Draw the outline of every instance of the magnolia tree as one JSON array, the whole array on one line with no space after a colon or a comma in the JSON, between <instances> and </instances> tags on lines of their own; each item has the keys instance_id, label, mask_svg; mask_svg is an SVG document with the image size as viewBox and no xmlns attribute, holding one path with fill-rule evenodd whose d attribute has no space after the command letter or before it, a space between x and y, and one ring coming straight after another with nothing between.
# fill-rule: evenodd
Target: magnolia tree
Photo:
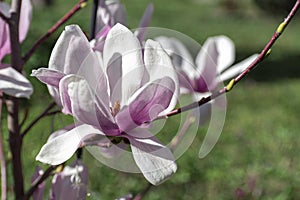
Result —
<instances>
[{"instance_id":1,"label":"magnolia tree","mask_svg":"<svg viewBox=\"0 0 300 200\"><path fill-rule=\"evenodd\" d=\"M201 47L193 40L181 34L165 29L149 27L153 9L152 3L147 7L136 30L131 30L126 27L126 14L124 5L117 1L94 1L92 26L89 39L78 25L67 25L57 40L50 57L47 67L36 68L31 75L37 78L41 83L46 84L54 102L24 128L24 122L19 122L19 111L20 97L29 99L33 92L32 85L22 73L24 65L40 45L65 22L86 5L86 0L80 1L24 54L21 51L21 42L25 39L30 26L32 8L30 0L12 0L10 4L0 1L0 115L3 105L7 110L7 131L0 134L0 148L2 199L7 199L6 158L4 153L3 134L9 134L9 149L11 156L14 194L16 199L42 199L46 197L50 199L85 199L87 195L88 170L82 161L82 148L85 148L100 162L114 169L130 173L142 173L150 185L138 194L129 194L119 199L141 199L152 185L159 185L174 174L177 169L176 161L190 145L199 126L209 122L209 127L199 152L199 157L203 158L208 154L217 142L224 123L226 107L226 99L224 94L228 92L270 53L270 49L295 14L300 4L298 0L289 14L279 26L261 53L251 55L240 63L232 65L235 61L235 48L233 42L226 36L214 36L207 39ZM44 171L38 167L32 177L31 187L25 192L24 186L22 162L22 145L25 135L44 117L58 112L72 116L75 122L55 132L49 131L49 137L35 159L50 166ZM156 135L165 129L166 120L175 115L180 115L179 127L177 133L169 132L171 140L167 142L160 141ZM46 182L50 185L50 194L44 194ZM191 44L199 47L194 58L195 52L191 52ZM2 63L3 58L10 54L10 62ZM76 157L72 164L65 164L71 157ZM226 86L221 85L226 80L230 80ZM58 107L59 111L52 112L54 107Z\"/></svg>"}]
</instances>

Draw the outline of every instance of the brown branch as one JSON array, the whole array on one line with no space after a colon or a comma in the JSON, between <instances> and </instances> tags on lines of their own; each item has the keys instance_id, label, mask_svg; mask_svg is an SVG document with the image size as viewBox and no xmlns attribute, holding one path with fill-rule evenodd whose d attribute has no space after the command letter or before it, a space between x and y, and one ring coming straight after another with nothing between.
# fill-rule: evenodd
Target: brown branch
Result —
<instances>
[{"instance_id":1,"label":"brown branch","mask_svg":"<svg viewBox=\"0 0 300 200\"><path fill-rule=\"evenodd\" d=\"M2 97L1 98L2 94L0 91L0 154L1 172L1 193L2 191L1 198L2 200L6 200L7 198L7 181L6 164L5 155L3 147L2 127L2 108L3 104Z\"/></svg>"},{"instance_id":2,"label":"brown branch","mask_svg":"<svg viewBox=\"0 0 300 200\"><path fill-rule=\"evenodd\" d=\"M40 45L44 43L55 31L67 21L76 13L83 8L86 4L87 0L81 0L65 15L55 24L49 29L45 35L44 35L39 39L36 42L28 51L23 58L23 62L25 63L29 60L32 55L37 49Z\"/></svg>"},{"instance_id":3,"label":"brown branch","mask_svg":"<svg viewBox=\"0 0 300 200\"><path fill-rule=\"evenodd\" d=\"M300 0L297 0L292 9L288 15L284 20L278 27L267 44L265 46L259 55L256 60L255 60L240 74L230 81L228 85L215 92L213 92L211 96L204 97L197 102L194 102L186 106L179 108L176 109L167 114L156 119L160 119L165 118L182 113L183 112L199 107L204 104L207 103L212 100L215 99L221 95L226 93L228 92L240 81L266 58L270 52L271 48L283 32L292 19L296 13L300 6Z\"/></svg>"},{"instance_id":4,"label":"brown branch","mask_svg":"<svg viewBox=\"0 0 300 200\"><path fill-rule=\"evenodd\" d=\"M12 158L13 181L14 189L15 199L19 199L23 198L24 192L24 181L22 163L21 155L22 143L22 136L20 135L19 116L19 100L14 97L9 97L6 101L7 108L8 112L8 118L7 123L8 121L9 139L9 147L11 152ZM19 40L19 19L20 11L22 0L12 0L12 4L10 14L11 14L9 26L10 41L11 49L11 63L12 67L20 72L22 68L21 46Z\"/></svg>"},{"instance_id":5,"label":"brown branch","mask_svg":"<svg viewBox=\"0 0 300 200\"><path fill-rule=\"evenodd\" d=\"M38 178L35 180L31 187L26 193L23 200L27 200L31 197L34 192L42 182L46 180L51 174L52 176L52 172L58 167L56 166L52 166L48 167L46 171Z\"/></svg>"},{"instance_id":6,"label":"brown branch","mask_svg":"<svg viewBox=\"0 0 300 200\"><path fill-rule=\"evenodd\" d=\"M22 133L21 136L24 137L31 129L37 122L49 114L49 111L57 104L54 102L52 102L43 112L32 121Z\"/></svg>"},{"instance_id":7,"label":"brown branch","mask_svg":"<svg viewBox=\"0 0 300 200\"><path fill-rule=\"evenodd\" d=\"M8 18L8 17L4 15L5 14L0 11L0 18L7 23L10 23L10 18Z\"/></svg>"}]
</instances>

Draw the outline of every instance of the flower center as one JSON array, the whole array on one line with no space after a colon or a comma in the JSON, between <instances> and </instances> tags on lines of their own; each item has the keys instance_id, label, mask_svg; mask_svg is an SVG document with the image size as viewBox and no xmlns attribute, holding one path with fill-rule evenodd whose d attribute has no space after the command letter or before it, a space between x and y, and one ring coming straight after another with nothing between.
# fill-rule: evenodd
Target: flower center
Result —
<instances>
[{"instance_id":1,"label":"flower center","mask_svg":"<svg viewBox=\"0 0 300 200\"><path fill-rule=\"evenodd\" d=\"M111 112L114 117L120 110L120 102L117 100L114 104L112 108L111 107Z\"/></svg>"}]
</instances>

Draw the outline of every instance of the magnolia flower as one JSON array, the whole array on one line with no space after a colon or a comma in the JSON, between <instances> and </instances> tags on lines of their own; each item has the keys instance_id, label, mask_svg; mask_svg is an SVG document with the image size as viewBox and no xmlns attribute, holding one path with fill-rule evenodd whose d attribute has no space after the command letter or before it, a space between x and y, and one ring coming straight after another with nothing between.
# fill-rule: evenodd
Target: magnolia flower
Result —
<instances>
[{"instance_id":1,"label":"magnolia flower","mask_svg":"<svg viewBox=\"0 0 300 200\"><path fill-rule=\"evenodd\" d=\"M5 21L0 18L0 91L9 95L16 97L22 97L29 98L33 91L32 85L30 83L23 75L7 64L2 64L2 60L4 56L11 53L11 49L9 32L9 28ZM30 0L24 0L21 7L20 19L19 28L19 39L21 43L25 38L29 28L31 17L32 9L31 5ZM10 18L10 12L9 14L10 7L6 2L0 2L0 10L6 17Z\"/></svg>"},{"instance_id":2,"label":"magnolia flower","mask_svg":"<svg viewBox=\"0 0 300 200\"><path fill-rule=\"evenodd\" d=\"M120 23L124 25L126 25L126 14L125 5L121 4L119 0L108 0L110 1L99 0L99 4L97 12L96 31L96 35L95 40L91 41L94 48L94 49L102 52L103 50L104 42L107 34L111 27L118 23ZM151 2L147 7L139 23L138 29L134 33L141 42L143 41L146 33L146 29L145 28L149 26L153 11L153 5Z\"/></svg>"},{"instance_id":3,"label":"magnolia flower","mask_svg":"<svg viewBox=\"0 0 300 200\"><path fill-rule=\"evenodd\" d=\"M175 172L177 168L171 151L156 139L147 128L152 120L172 110L176 104L178 92L178 80L170 58L157 42L150 40L146 41L144 49L141 49L140 43L137 37L123 25L117 23L108 33L104 46L103 53L94 52L85 36L77 25L66 27L56 44L51 55L50 69L43 68L33 71L32 75L37 77L41 81L52 87L63 108L63 112L74 116L78 121L78 125L74 128L47 141L37 156L37 160L49 164L56 165L66 161L74 154L77 148L85 144L86 139L93 135L108 136L111 141L122 141L130 145L134 160L146 179L153 184L157 185Z\"/></svg>"},{"instance_id":4,"label":"magnolia flower","mask_svg":"<svg viewBox=\"0 0 300 200\"><path fill-rule=\"evenodd\" d=\"M33 200L42 200L43 198L44 193L45 189L45 181L41 182L43 183L40 183L34 192L32 198L33 196ZM39 178L44 174L44 172L41 167L37 166L39 167L36 167L35 171L31 178L31 182L32 184L36 182L38 179Z\"/></svg>"},{"instance_id":5,"label":"magnolia flower","mask_svg":"<svg viewBox=\"0 0 300 200\"><path fill-rule=\"evenodd\" d=\"M109 26L111 27L117 23L122 23L120 24L126 25L126 10L124 5L118 0L111 0L107 1L103 0L99 0L98 9L97 8L96 28L96 34L104 28L102 27Z\"/></svg>"},{"instance_id":6,"label":"magnolia flower","mask_svg":"<svg viewBox=\"0 0 300 200\"><path fill-rule=\"evenodd\" d=\"M30 25L32 13L32 6L30 0L23 0L22 2L20 14L19 29L19 39L21 43L26 37ZM8 24L2 19L0 17L0 65L4 56L10 53L11 53L10 39L9 32ZM0 1L0 12L2 12L5 16L9 18L10 16L10 8L9 4Z\"/></svg>"},{"instance_id":7,"label":"magnolia flower","mask_svg":"<svg viewBox=\"0 0 300 200\"><path fill-rule=\"evenodd\" d=\"M88 172L87 167L80 161L82 160L76 160L69 166L65 166L62 172L58 173L55 174L52 180L52 185L50 193L50 200L80 199L81 200L86 199L87 193Z\"/></svg>"},{"instance_id":8,"label":"magnolia flower","mask_svg":"<svg viewBox=\"0 0 300 200\"><path fill-rule=\"evenodd\" d=\"M169 38L163 36L156 38L171 57L174 65L179 75L179 81L182 93L189 93L194 92L199 94L208 93L216 89L219 84L239 74L257 58L257 53L238 63L232 66L235 59L235 51L234 44L227 36L217 36L208 38L204 44L196 57L195 62L187 49L180 41L174 38Z\"/></svg>"}]
</instances>

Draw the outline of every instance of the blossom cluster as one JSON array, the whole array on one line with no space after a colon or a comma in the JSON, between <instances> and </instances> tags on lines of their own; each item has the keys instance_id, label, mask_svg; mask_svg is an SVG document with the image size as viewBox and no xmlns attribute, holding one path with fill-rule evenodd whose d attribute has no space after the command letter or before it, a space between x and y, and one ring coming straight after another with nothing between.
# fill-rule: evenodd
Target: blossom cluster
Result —
<instances>
[{"instance_id":1,"label":"blossom cluster","mask_svg":"<svg viewBox=\"0 0 300 200\"><path fill-rule=\"evenodd\" d=\"M153 10L152 3L147 7L137 30L133 32L126 26L126 18L125 7L118 1L99 1L96 25L96 37L90 42L78 25L68 25L58 39L52 51L48 67L33 70L31 75L47 85L50 94L63 113L74 117L75 123L53 133L37 155L36 160L52 165L59 165L70 159L78 149L87 146L92 146L98 149L104 156L110 157L119 156L121 151L130 151L137 167L151 184L158 185L176 172L177 167L172 150L157 139L151 131L151 124L156 120L164 117L175 108L180 94L195 94L195 101L217 89L222 82L235 76L245 69L258 55L253 55L241 62L232 66L235 61L235 50L233 42L227 36L215 36L207 39L195 59L184 44L179 39L163 36L146 40L146 32L149 25ZM22 74L12 67L6 64L2 64L2 59L11 52L8 25L5 21L0 19L0 92L17 97L29 97L33 91L30 83ZM58 174L53 180L52 191L52 198L61 195L59 184L72 185L72 189L65 189L66 194L75 190L80 197L86 192L86 188L77 186L87 182L87 173L80 160ZM20 43L25 39L29 27L31 15L31 5L29 0L23 0L19 27L20 31ZM9 17L9 5L0 1L0 11ZM41 198L37 191L35 199Z\"/></svg>"}]
</instances>

